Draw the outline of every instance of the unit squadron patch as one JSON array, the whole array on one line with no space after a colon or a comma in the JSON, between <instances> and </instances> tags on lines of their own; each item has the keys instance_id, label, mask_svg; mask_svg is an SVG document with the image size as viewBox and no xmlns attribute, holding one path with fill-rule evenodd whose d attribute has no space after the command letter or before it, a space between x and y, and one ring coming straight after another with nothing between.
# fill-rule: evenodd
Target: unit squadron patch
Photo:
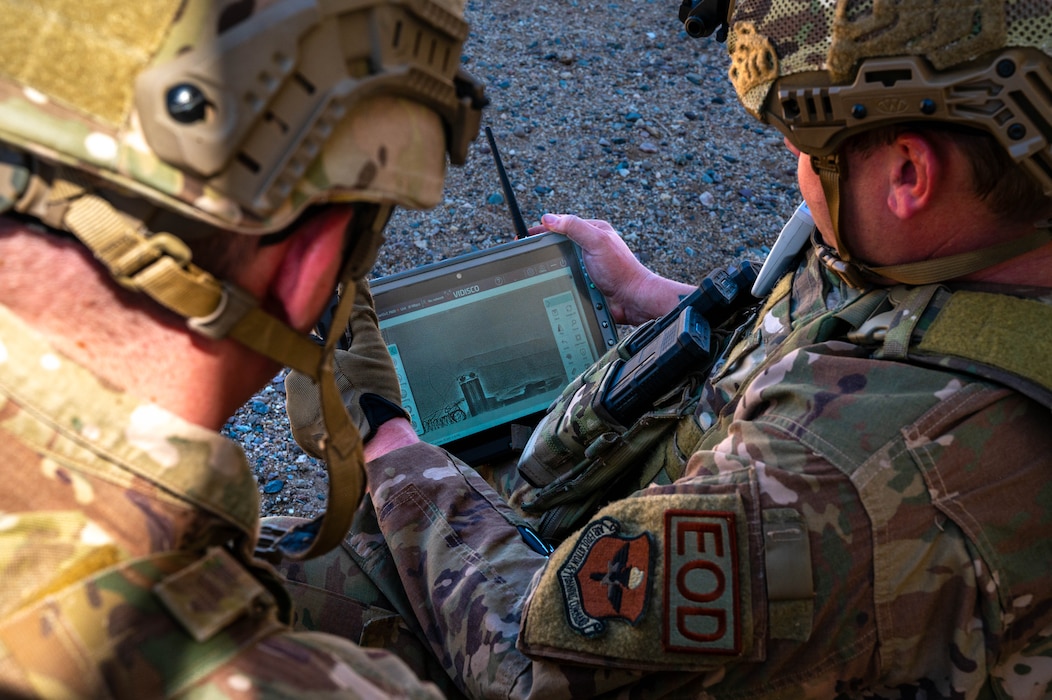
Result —
<instances>
[{"instance_id":1,"label":"unit squadron patch","mask_svg":"<svg viewBox=\"0 0 1052 700\"><path fill-rule=\"evenodd\" d=\"M565 597L566 613L570 626L579 633L591 637L599 635L606 629L606 621L620 620L634 626L643 618L650 595L653 555L650 535L645 533L632 537L621 534L622 525L616 519L605 517L589 524L580 535L571 554L559 570L559 581Z\"/></svg>"}]
</instances>

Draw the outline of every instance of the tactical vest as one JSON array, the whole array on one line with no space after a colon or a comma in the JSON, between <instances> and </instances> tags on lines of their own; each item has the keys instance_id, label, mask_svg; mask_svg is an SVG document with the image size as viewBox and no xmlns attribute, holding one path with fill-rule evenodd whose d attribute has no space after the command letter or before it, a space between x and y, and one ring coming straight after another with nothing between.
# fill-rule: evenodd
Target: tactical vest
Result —
<instances>
[{"instance_id":1,"label":"tactical vest","mask_svg":"<svg viewBox=\"0 0 1052 700\"><path fill-rule=\"evenodd\" d=\"M941 284L913 287L899 286L871 290L842 310L819 315L794 330L754 372L768 365L771 359L804 345L840 338L869 349L872 358L943 368L947 371L971 375L1012 389L1052 409L1052 364L1046 356L1052 344L1052 306L1034 300L994 293L951 289ZM690 416L699 402L700 386L696 378L668 395L665 401L627 428L606 425L605 437L589 446L582 459L521 497L523 510L536 517L538 530L547 540L558 541L584 523L601 506L653 483L671 483L680 477L687 460L701 442L706 431ZM757 312L758 317L790 292L792 276L786 275ZM590 374L601 378L602 372L594 367Z\"/></svg>"}]
</instances>

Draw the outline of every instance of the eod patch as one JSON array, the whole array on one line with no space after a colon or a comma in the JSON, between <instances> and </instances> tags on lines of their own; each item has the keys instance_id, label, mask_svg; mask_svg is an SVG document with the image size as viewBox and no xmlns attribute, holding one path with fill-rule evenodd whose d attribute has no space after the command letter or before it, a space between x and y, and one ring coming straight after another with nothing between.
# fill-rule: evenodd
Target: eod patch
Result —
<instances>
[{"instance_id":1,"label":"eod patch","mask_svg":"<svg viewBox=\"0 0 1052 700\"><path fill-rule=\"evenodd\" d=\"M604 517L589 524L582 532L570 555L557 573L565 599L566 612L569 624L578 633L591 637L601 634L606 629L606 620L620 620L630 625L636 625L645 614L650 595L653 563L653 546L651 537L647 532L634 536L621 535L622 524L613 518Z\"/></svg>"},{"instance_id":2,"label":"eod patch","mask_svg":"<svg viewBox=\"0 0 1052 700\"><path fill-rule=\"evenodd\" d=\"M741 653L740 602L736 533L736 516L734 512L674 510L665 512L665 596L664 648L675 651L737 654Z\"/></svg>"},{"instance_id":3,"label":"eod patch","mask_svg":"<svg viewBox=\"0 0 1052 700\"><path fill-rule=\"evenodd\" d=\"M765 650L755 631L764 624L767 605L763 587L753 583L764 580L762 518L756 505L754 471L729 472L730 480L705 485L716 493L650 493L643 497L625 499L605 507L588 524L554 551L524 604L518 647L526 656L625 669L708 671L729 660L762 661Z\"/></svg>"}]
</instances>

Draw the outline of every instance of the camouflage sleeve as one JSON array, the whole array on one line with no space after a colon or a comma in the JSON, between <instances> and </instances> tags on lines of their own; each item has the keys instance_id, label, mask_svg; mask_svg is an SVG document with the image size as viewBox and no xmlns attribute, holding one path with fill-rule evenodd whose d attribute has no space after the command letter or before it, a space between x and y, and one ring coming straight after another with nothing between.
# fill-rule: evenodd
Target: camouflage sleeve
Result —
<instances>
[{"instance_id":1,"label":"camouflage sleeve","mask_svg":"<svg viewBox=\"0 0 1052 700\"><path fill-rule=\"evenodd\" d=\"M419 679L397 656L386 651L361 647L334 635L315 633L286 633L265 638L244 653L187 688L184 697L233 698L241 697L306 698L384 697L434 700L443 697L436 687Z\"/></svg>"},{"instance_id":2,"label":"camouflage sleeve","mask_svg":"<svg viewBox=\"0 0 1052 700\"><path fill-rule=\"evenodd\" d=\"M767 518L780 539L771 548L801 571L811 572L801 520L780 509L761 516L757 472L746 460L734 460L739 468L725 474L689 478L668 487L653 488L609 505L547 558L527 548L514 525L515 517L480 475L432 446L421 444L391 453L367 465L379 525L420 624L446 671L469 696L522 698L667 697L725 678L731 666L763 661L765 627L772 623L766 612L761 519ZM785 599L779 631L798 639L811 631L799 623L811 610L806 603L813 592L791 575L777 591ZM753 668L736 679L736 690L756 689L765 683Z\"/></svg>"},{"instance_id":3,"label":"camouflage sleeve","mask_svg":"<svg viewBox=\"0 0 1052 700\"><path fill-rule=\"evenodd\" d=\"M705 443L692 455L682 479L609 504L553 554L524 607L519 646L531 657L649 671L634 690L644 697L674 695L675 674L694 674L693 686L740 698L771 697L800 700L836 697L1045 697L1052 686L1049 511L1048 465L1052 439L1046 428L1049 410L1002 389L944 384L937 396L898 394L890 412L887 393L824 395L824 400L786 407L794 387L777 375L767 397L780 393L781 406L750 416L746 400L729 430ZM901 386L921 386L921 371L902 379ZM822 425L824 411L839 427Z\"/></svg>"},{"instance_id":4,"label":"camouflage sleeve","mask_svg":"<svg viewBox=\"0 0 1052 700\"><path fill-rule=\"evenodd\" d=\"M366 465L379 524L416 615L435 654L454 681L473 697L580 697L583 688L588 696L635 681L640 674L606 669L572 668L546 662L534 663L516 649L522 606L536 573L544 569L548 558L528 547L516 526L516 516L479 474L435 447L423 443L397 450Z\"/></svg>"},{"instance_id":5,"label":"camouflage sleeve","mask_svg":"<svg viewBox=\"0 0 1052 700\"><path fill-rule=\"evenodd\" d=\"M652 697L733 693L735 697L825 698L873 693L882 697L1036 697L1052 688L1050 574L1048 456L1052 451L1047 409L1005 390L931 376L927 370L867 364L868 376L893 392L831 392L824 389L861 368L855 358L821 359L802 354L785 362L815 375L805 391L784 372L774 372L747 393L726 430L711 435L694 451L682 479L609 504L546 559L522 544L504 505L475 472L428 445L405 448L369 465L379 522L433 649L455 680L475 697Z\"/></svg>"}]
</instances>

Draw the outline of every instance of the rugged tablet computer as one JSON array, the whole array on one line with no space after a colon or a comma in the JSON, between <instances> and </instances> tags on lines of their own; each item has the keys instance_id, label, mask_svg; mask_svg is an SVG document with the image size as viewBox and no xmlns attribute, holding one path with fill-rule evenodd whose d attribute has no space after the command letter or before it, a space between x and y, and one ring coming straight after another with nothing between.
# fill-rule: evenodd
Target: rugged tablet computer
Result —
<instances>
[{"instance_id":1,"label":"rugged tablet computer","mask_svg":"<svg viewBox=\"0 0 1052 700\"><path fill-rule=\"evenodd\" d=\"M576 244L560 234L543 233L370 281L380 326L400 379L403 404L422 440L442 446L471 465L490 460L512 449L516 431L526 436L561 390L617 342L617 331L604 299L587 278Z\"/></svg>"}]
</instances>

